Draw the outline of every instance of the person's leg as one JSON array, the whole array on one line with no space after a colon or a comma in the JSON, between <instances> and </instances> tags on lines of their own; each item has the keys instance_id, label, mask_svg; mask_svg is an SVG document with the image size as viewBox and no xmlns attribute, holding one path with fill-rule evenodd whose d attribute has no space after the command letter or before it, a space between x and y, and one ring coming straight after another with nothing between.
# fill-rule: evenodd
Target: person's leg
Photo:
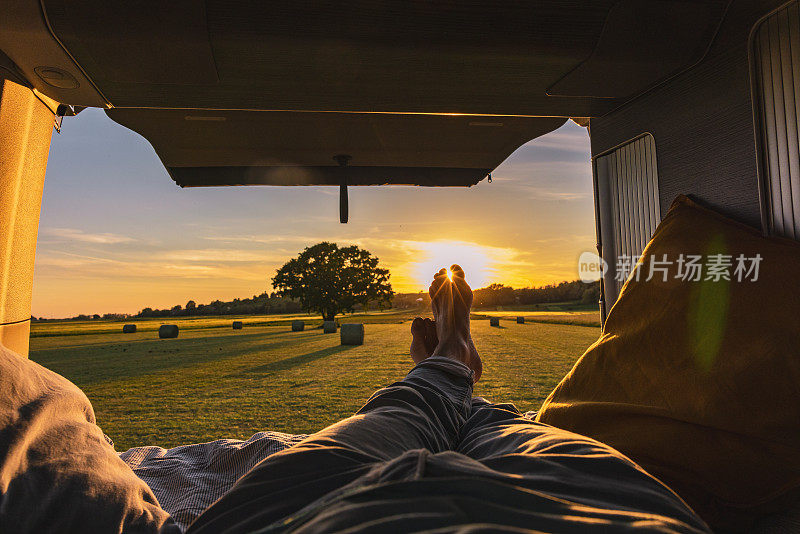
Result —
<instances>
[{"instance_id":1,"label":"person's leg","mask_svg":"<svg viewBox=\"0 0 800 534\"><path fill-rule=\"evenodd\" d=\"M391 460L410 450L426 449L434 453L455 448L460 428L470 410L476 363L480 362L467 330L463 330L465 314L468 323L469 305L443 274L438 273L431 287L435 323L417 318L412 325L412 358L417 364L405 379L376 392L355 415L328 427L287 450L275 454L264 460L238 481L231 490L201 515L187 530L192 534L229 531L246 531L278 521L362 476L378 463Z\"/></svg>"},{"instance_id":2,"label":"person's leg","mask_svg":"<svg viewBox=\"0 0 800 534\"><path fill-rule=\"evenodd\" d=\"M606 510L624 510L645 515L652 514L680 520L701 530L704 525L684 502L672 491L618 451L593 439L524 418L513 404L493 404L479 398L473 399L471 415L462 427L456 451L478 461L490 470L489 477L573 502L578 506L584 505Z\"/></svg>"}]
</instances>

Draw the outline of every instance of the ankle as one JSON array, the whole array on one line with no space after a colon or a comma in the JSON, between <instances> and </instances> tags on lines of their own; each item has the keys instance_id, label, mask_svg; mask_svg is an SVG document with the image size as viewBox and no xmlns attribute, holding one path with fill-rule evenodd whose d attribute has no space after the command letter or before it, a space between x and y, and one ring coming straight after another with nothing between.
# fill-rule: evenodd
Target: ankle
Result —
<instances>
[{"instance_id":1,"label":"ankle","mask_svg":"<svg viewBox=\"0 0 800 534\"><path fill-rule=\"evenodd\" d=\"M436 356L440 356L445 357L459 361L466 364L470 358L470 346L468 341L459 337L453 336L445 339L440 339L438 344L431 355Z\"/></svg>"}]
</instances>

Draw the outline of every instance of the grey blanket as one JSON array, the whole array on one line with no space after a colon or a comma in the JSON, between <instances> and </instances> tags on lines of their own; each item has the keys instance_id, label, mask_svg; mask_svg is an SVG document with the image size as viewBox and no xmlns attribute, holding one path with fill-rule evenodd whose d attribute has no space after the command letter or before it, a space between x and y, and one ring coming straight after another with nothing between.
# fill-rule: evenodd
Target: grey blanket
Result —
<instances>
[{"instance_id":1,"label":"grey blanket","mask_svg":"<svg viewBox=\"0 0 800 534\"><path fill-rule=\"evenodd\" d=\"M149 486L162 506L183 531L190 523L223 494L242 476L258 463L270 455L290 447L303 439L307 435L293 435L276 432L258 432L247 440L222 439L206 443L181 446L169 449L153 446L132 448L119 454L120 458L131 467L135 474Z\"/></svg>"}]
</instances>

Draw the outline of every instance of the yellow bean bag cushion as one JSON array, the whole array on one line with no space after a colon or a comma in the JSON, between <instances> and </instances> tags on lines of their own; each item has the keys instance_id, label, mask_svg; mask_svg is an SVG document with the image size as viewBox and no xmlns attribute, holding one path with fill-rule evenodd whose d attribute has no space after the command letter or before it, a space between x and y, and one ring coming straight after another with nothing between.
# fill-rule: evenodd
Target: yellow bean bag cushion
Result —
<instances>
[{"instance_id":1,"label":"yellow bean bag cushion","mask_svg":"<svg viewBox=\"0 0 800 534\"><path fill-rule=\"evenodd\" d=\"M600 337L548 397L536 420L594 438L618 449L680 494L712 527L746 533L757 517L784 509L800 498L800 243L786 239L762 237L761 232L705 208L682 196L671 206L609 314Z\"/></svg>"}]
</instances>

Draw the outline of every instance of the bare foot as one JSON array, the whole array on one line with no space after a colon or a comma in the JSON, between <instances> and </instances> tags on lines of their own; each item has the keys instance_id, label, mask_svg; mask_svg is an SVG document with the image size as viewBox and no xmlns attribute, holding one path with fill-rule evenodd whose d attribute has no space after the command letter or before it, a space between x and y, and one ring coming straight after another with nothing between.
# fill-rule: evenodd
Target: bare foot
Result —
<instances>
[{"instance_id":1,"label":"bare foot","mask_svg":"<svg viewBox=\"0 0 800 534\"><path fill-rule=\"evenodd\" d=\"M453 265L450 269L452 276L452 281L447 275L447 270L443 268L435 275L429 290L432 301L432 307L436 331L437 344L431 354L451 358L466 364L474 372L473 382L478 381L482 372L482 363L471 337L469 315L473 297L472 291L465 279L465 273L459 265Z\"/></svg>"}]
</instances>

